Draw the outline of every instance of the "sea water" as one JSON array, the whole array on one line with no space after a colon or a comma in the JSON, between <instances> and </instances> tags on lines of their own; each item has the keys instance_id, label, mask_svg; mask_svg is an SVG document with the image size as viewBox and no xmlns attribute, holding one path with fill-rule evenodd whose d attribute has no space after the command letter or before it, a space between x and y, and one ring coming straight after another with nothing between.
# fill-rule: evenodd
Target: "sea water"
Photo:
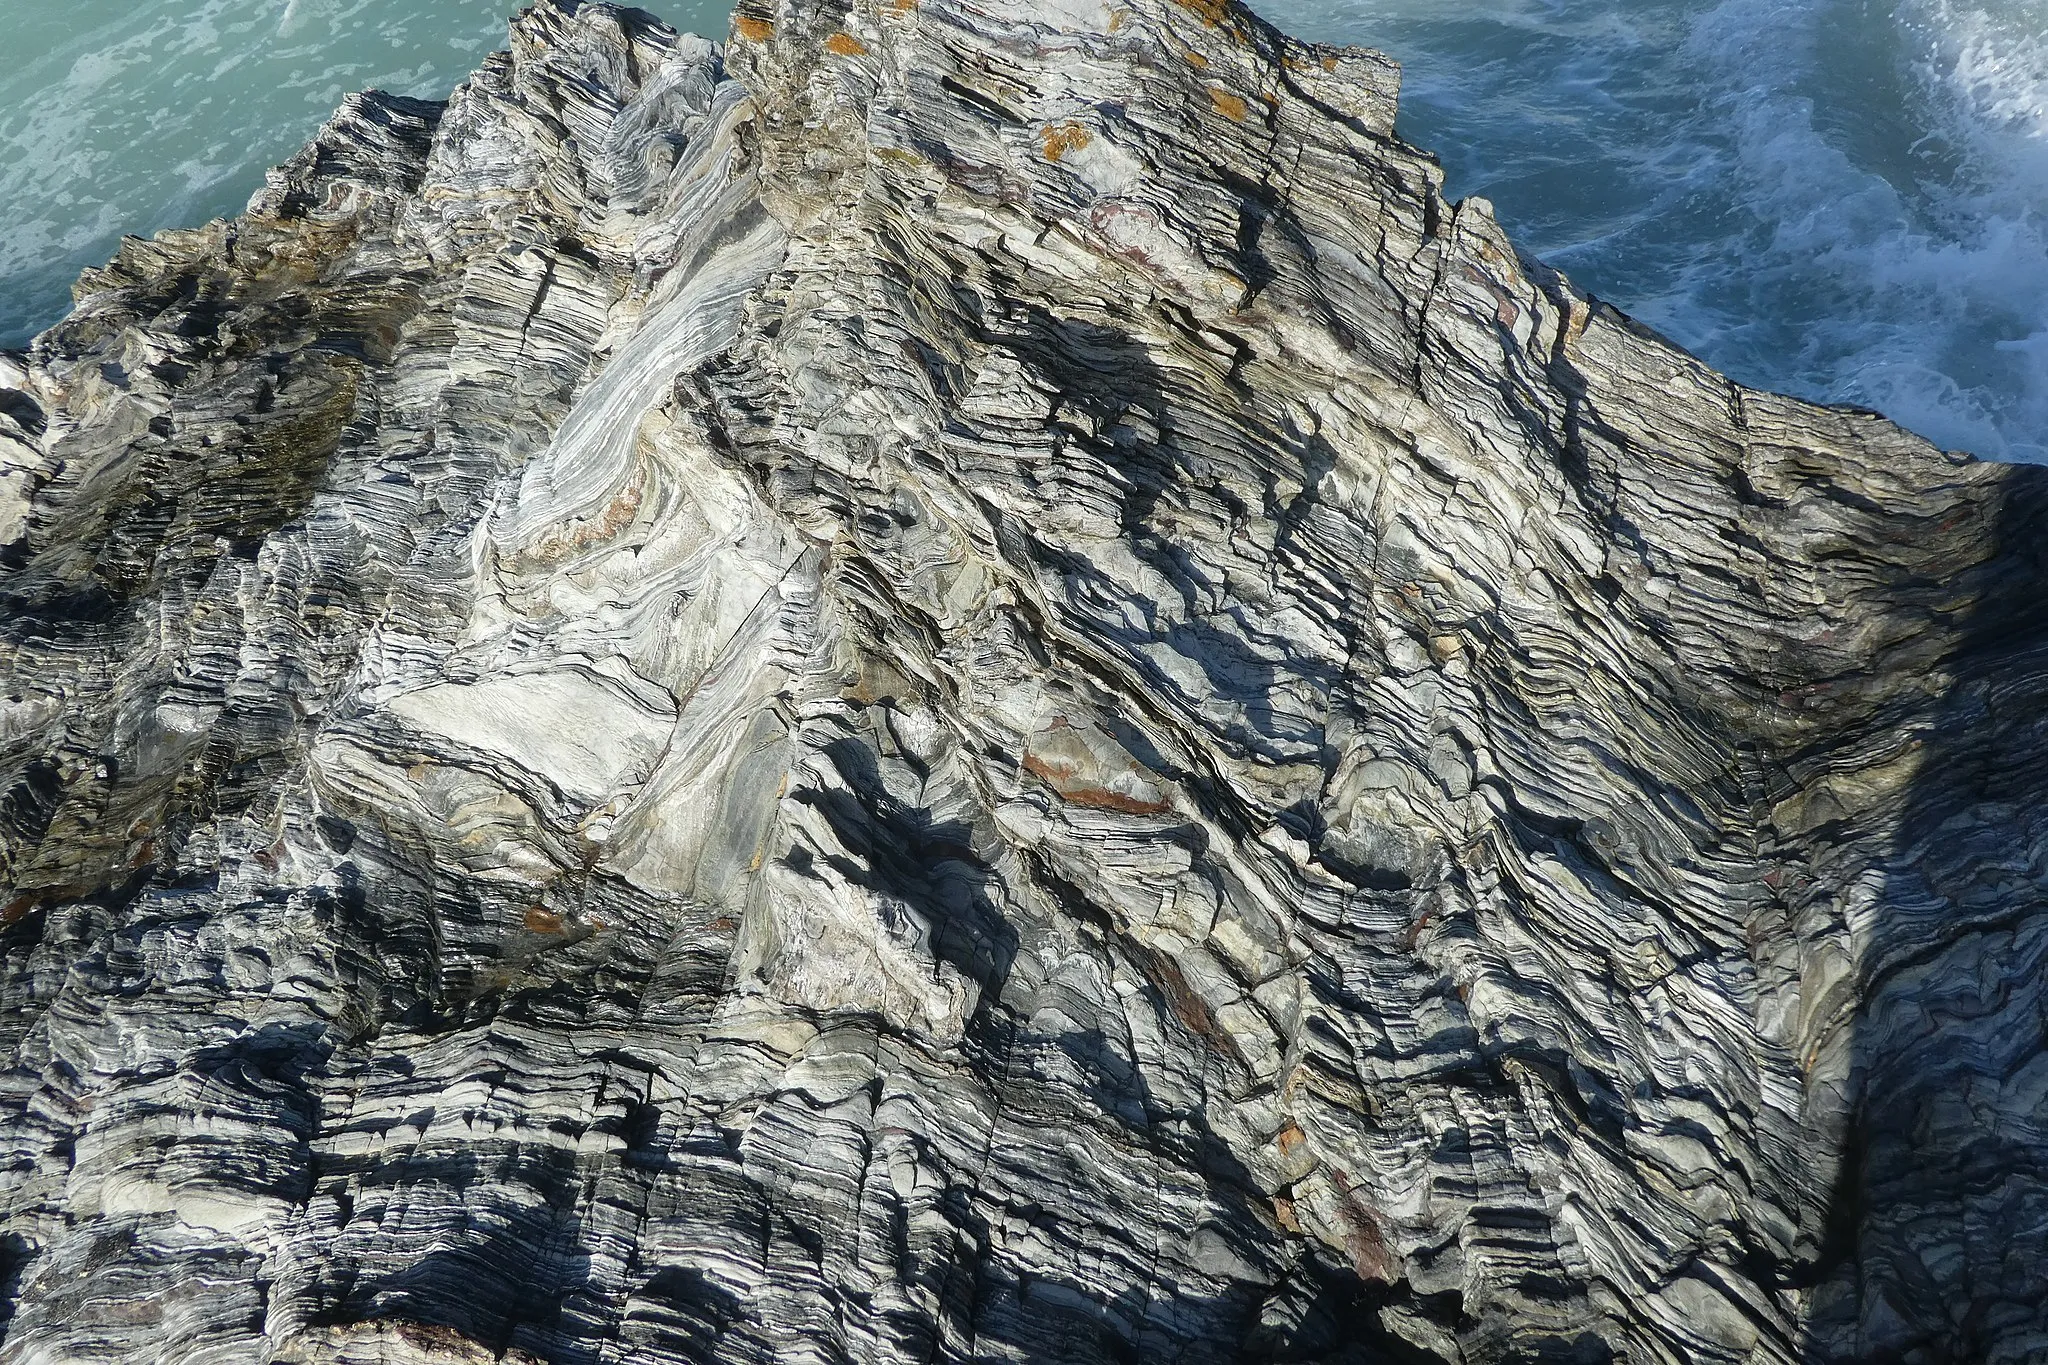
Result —
<instances>
[{"instance_id":1,"label":"sea water","mask_svg":"<svg viewBox=\"0 0 2048 1365\"><path fill-rule=\"evenodd\" d=\"M1443 157L1453 195L1485 194L1522 245L1748 384L1877 408L1944 445L2007 458L2048 459L2048 0L1262 0L1266 16L1307 38L1380 46L1407 67L1401 133ZM0 345L18 345L62 314L71 278L111 254L120 234L200 221L235 209L348 91L371 86L441 96L501 38L509 0L0 0L15 57L0 70ZM658 0L650 8L680 26L723 35L723 0Z\"/></svg>"},{"instance_id":2,"label":"sea water","mask_svg":"<svg viewBox=\"0 0 2048 1365\"><path fill-rule=\"evenodd\" d=\"M1750 385L1876 408L1943 445L2006 458L2048 460L2048 0L1267 0L1303 36L1377 44L1402 59L1406 72L1400 131L1444 159L1452 193L1488 196L1521 246Z\"/></svg>"},{"instance_id":3,"label":"sea water","mask_svg":"<svg viewBox=\"0 0 2048 1365\"><path fill-rule=\"evenodd\" d=\"M0 347L19 346L68 310L70 286L82 269L110 260L122 235L197 224L241 209L270 166L288 159L349 93L369 88L440 99L505 40L506 22L521 0L0 0L0 209ZM730 0L659 0L643 6L676 24L723 38Z\"/></svg>"}]
</instances>

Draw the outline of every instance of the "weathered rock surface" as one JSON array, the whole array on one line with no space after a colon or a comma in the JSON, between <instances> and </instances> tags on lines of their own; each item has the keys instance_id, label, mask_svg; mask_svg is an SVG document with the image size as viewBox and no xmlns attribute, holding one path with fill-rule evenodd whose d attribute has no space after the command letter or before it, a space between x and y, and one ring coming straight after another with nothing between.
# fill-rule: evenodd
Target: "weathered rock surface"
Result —
<instances>
[{"instance_id":1,"label":"weathered rock surface","mask_svg":"<svg viewBox=\"0 0 2048 1365\"><path fill-rule=\"evenodd\" d=\"M2048 1356L2047 1000L2048 602L2040 472L1947 457L1877 418L1745 391L1516 253L1481 202L1446 203L1435 163L1393 137L1397 69L1378 55L1294 44L1223 0L747 0L723 49L610 6L549 0L446 106L362 95L234 221L139 242L79 285L77 312L0 373L0 833L6 1362L2038 1360Z\"/></svg>"}]
</instances>

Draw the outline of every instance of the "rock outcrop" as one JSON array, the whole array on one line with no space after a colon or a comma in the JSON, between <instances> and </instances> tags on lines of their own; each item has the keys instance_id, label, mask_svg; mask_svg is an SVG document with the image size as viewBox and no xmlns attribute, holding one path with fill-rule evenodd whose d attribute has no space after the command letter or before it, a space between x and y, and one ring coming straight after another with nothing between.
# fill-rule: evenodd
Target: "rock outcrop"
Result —
<instances>
[{"instance_id":1,"label":"rock outcrop","mask_svg":"<svg viewBox=\"0 0 2048 1365\"><path fill-rule=\"evenodd\" d=\"M1298 1361L2028 1361L2048 1356L2048 972L2048 605L2040 473L1942 454L1876 417L1744 390L1516 252L1482 201L1446 202L1438 166L1394 135L1397 67L1372 52L1303 46L1220 0L745 0L723 48L608 5L546 0L447 105L357 96L236 220L138 242L79 284L77 311L0 373L0 1009L5 1362Z\"/></svg>"}]
</instances>

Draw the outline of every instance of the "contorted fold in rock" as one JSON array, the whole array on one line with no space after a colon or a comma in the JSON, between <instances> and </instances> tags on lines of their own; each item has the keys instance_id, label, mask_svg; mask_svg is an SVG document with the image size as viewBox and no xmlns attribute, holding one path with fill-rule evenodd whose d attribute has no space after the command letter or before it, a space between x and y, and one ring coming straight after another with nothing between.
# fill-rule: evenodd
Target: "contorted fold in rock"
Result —
<instances>
[{"instance_id":1,"label":"contorted fold in rock","mask_svg":"<svg viewBox=\"0 0 2048 1365\"><path fill-rule=\"evenodd\" d=\"M6 1365L90 1361L2023 1361L2048 1352L2043 787L2048 784L2040 475L1942 455L1876 417L1745 391L1516 253L1482 201L1445 202L1438 166L1393 135L1397 69L1379 55L1295 44L1224 0L746 0L723 49L606 5L546 0L447 105L359 96L233 221L137 242L79 284L77 312L0 371L0 748Z\"/></svg>"}]
</instances>

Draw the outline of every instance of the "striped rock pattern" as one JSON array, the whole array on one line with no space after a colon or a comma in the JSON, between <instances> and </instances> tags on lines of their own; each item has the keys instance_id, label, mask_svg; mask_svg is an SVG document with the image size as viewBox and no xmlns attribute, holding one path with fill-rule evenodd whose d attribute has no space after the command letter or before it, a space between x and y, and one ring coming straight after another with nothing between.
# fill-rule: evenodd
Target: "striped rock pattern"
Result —
<instances>
[{"instance_id":1,"label":"striped rock pattern","mask_svg":"<svg viewBox=\"0 0 2048 1365\"><path fill-rule=\"evenodd\" d=\"M2021 1361L2048 1354L2047 920L2048 626L2038 473L1941 454L1876 417L1743 390L1514 250L1482 201L1446 202L1437 165L1393 134L1398 69L1375 53L1299 45L1224 0L750 0L721 48L604 4L543 0L447 105L361 95L233 221L137 242L79 284L77 312L0 369L0 1130L0 1362L305 1362Z\"/></svg>"}]
</instances>

